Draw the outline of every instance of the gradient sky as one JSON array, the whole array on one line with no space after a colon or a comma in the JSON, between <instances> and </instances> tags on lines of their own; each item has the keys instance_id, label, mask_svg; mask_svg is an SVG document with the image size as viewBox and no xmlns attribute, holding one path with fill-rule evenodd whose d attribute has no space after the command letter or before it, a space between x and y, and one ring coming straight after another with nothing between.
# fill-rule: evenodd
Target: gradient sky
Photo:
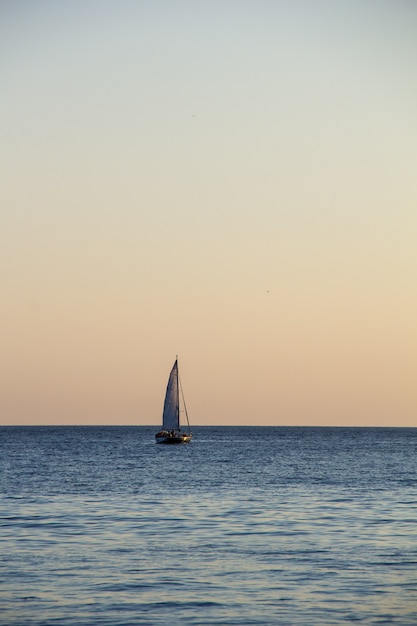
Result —
<instances>
[{"instance_id":1,"label":"gradient sky","mask_svg":"<svg viewBox=\"0 0 417 626\"><path fill-rule=\"evenodd\" d=\"M1 141L0 232L2 302L0 312L0 424L160 424L167 376L177 353L192 424L417 426L417 2L413 0L190 0L46 1L4 0L0 2Z\"/></svg>"}]
</instances>

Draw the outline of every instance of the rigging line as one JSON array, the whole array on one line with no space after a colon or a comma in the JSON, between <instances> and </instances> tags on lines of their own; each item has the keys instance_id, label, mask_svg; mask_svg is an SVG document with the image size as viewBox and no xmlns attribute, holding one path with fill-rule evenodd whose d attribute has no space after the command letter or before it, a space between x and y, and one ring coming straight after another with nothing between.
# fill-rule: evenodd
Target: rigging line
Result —
<instances>
[{"instance_id":1,"label":"rigging line","mask_svg":"<svg viewBox=\"0 0 417 626\"><path fill-rule=\"evenodd\" d=\"M190 432L190 426L187 409L184 396L182 384L181 379L179 373L179 369L178 371L178 378L181 394L184 407L184 411L186 416L188 428L189 434Z\"/></svg>"}]
</instances>

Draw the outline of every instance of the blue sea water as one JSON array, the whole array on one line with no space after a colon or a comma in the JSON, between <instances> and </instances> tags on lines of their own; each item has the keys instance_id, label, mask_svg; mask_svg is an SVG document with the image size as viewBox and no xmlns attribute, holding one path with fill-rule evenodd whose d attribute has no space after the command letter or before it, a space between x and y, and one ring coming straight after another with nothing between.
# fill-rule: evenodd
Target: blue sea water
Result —
<instances>
[{"instance_id":1,"label":"blue sea water","mask_svg":"<svg viewBox=\"0 0 417 626\"><path fill-rule=\"evenodd\" d=\"M195 427L193 443L180 446L159 446L154 443L155 427L0 427L0 496L1 500L0 625L79 626L178 625L330 625L347 623L417 625L417 429L248 427Z\"/></svg>"}]
</instances>

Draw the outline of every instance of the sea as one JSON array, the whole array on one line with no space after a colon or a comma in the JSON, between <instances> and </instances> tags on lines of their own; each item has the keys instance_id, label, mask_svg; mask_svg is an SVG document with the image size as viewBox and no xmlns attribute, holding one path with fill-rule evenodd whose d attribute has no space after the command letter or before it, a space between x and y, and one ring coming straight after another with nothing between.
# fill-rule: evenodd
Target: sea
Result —
<instances>
[{"instance_id":1,"label":"sea","mask_svg":"<svg viewBox=\"0 0 417 626\"><path fill-rule=\"evenodd\" d=\"M156 427L69 427L9 427L0 427L0 624L9 626L280 625L391 624L417 626L417 428L251 427L194 427L192 443L175 446L155 445Z\"/></svg>"}]
</instances>

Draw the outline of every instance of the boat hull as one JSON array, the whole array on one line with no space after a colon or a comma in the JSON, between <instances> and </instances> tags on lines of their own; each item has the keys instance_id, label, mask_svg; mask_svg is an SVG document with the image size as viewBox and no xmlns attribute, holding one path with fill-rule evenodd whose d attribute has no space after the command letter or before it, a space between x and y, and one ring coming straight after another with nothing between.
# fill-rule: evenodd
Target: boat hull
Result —
<instances>
[{"instance_id":1,"label":"boat hull","mask_svg":"<svg viewBox=\"0 0 417 626\"><path fill-rule=\"evenodd\" d=\"M177 433L179 432L171 433L162 431L156 434L155 439L156 437L156 443L161 444L166 444L170 445L177 444L187 443L191 441L192 436L191 432L190 434Z\"/></svg>"}]
</instances>

